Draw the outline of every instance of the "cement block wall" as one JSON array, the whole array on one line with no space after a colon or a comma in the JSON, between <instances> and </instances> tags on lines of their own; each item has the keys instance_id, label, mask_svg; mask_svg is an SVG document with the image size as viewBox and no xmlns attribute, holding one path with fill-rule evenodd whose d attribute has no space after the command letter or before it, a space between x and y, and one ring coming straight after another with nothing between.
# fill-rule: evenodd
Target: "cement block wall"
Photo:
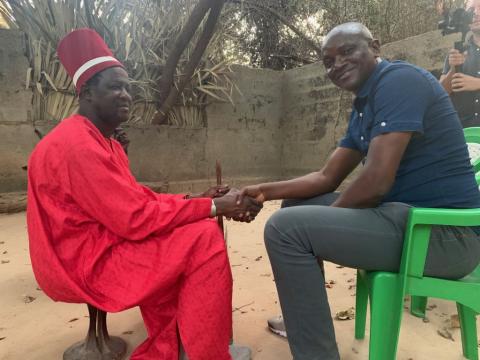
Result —
<instances>
[{"instance_id":1,"label":"cement block wall","mask_svg":"<svg viewBox=\"0 0 480 360\"><path fill-rule=\"evenodd\" d=\"M36 137L30 123L32 93L25 89L25 85L28 63L24 55L25 44L22 32L0 29L0 192L12 191L26 188L26 171L21 167L26 165L28 157L36 142Z\"/></svg>"},{"instance_id":2,"label":"cement block wall","mask_svg":"<svg viewBox=\"0 0 480 360\"><path fill-rule=\"evenodd\" d=\"M216 183L215 164L217 159L221 163L225 182L233 185L278 178L281 172L280 163L279 119L280 115L280 78L282 74L278 72L262 72L244 67L235 67L234 80L242 93L236 93L234 97L235 107L228 103L213 103L207 107L207 127L192 129L174 128L167 126L152 126L144 129L126 128L131 143L129 154L132 171L139 180L147 182L160 182L166 184L163 188L169 191L198 191L208 185Z\"/></svg>"},{"instance_id":3,"label":"cement block wall","mask_svg":"<svg viewBox=\"0 0 480 360\"><path fill-rule=\"evenodd\" d=\"M283 135L282 160L282 176L289 177L304 174L320 168L336 145L347 124L349 109L351 102L351 95L336 88L327 78L322 64L317 63L311 65L288 71L285 74L283 93L284 116L281 123L281 131Z\"/></svg>"},{"instance_id":4,"label":"cement block wall","mask_svg":"<svg viewBox=\"0 0 480 360\"><path fill-rule=\"evenodd\" d=\"M126 128L131 141L129 157L133 173L140 181L161 183L160 189L167 191L196 191L215 182L215 160L221 160L225 180L233 185L297 176L320 168L341 137L346 126L352 98L349 93L339 91L327 80L322 64L313 64L285 72L252 69L238 66L234 67L234 80L243 95L235 94L234 99L235 105L215 102L206 107L207 123L206 128L190 129L155 126L144 128ZM24 89L26 73L28 67L22 33L10 30L0 30L0 136L0 192L19 191L26 189L26 172L21 168L26 165L28 156L38 140L30 117L31 109L31 93ZM444 56L459 35L453 35L444 38L436 31L385 46L383 50L385 57L406 59L435 72L442 68ZM35 127L46 133L53 125L35 123Z\"/></svg>"}]
</instances>

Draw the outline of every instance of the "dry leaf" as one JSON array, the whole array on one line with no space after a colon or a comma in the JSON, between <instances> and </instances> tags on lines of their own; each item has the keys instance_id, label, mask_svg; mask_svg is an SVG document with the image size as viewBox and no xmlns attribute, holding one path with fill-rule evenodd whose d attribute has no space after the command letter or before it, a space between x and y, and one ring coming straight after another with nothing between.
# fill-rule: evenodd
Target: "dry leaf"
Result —
<instances>
[{"instance_id":1,"label":"dry leaf","mask_svg":"<svg viewBox=\"0 0 480 360\"><path fill-rule=\"evenodd\" d=\"M77 318L73 318L68 321L69 323L74 322L80 319Z\"/></svg>"},{"instance_id":2,"label":"dry leaf","mask_svg":"<svg viewBox=\"0 0 480 360\"><path fill-rule=\"evenodd\" d=\"M450 320L450 327L451 329L460 328L460 324L458 314L453 314L455 315L451 315Z\"/></svg>"},{"instance_id":3,"label":"dry leaf","mask_svg":"<svg viewBox=\"0 0 480 360\"><path fill-rule=\"evenodd\" d=\"M32 296L28 295L23 295L23 299L24 303L27 303L25 304L33 302L35 299L36 301L36 298Z\"/></svg>"},{"instance_id":4,"label":"dry leaf","mask_svg":"<svg viewBox=\"0 0 480 360\"><path fill-rule=\"evenodd\" d=\"M335 318L337 320L351 320L355 318L355 310L353 307L346 310L342 311L336 313Z\"/></svg>"},{"instance_id":5,"label":"dry leaf","mask_svg":"<svg viewBox=\"0 0 480 360\"><path fill-rule=\"evenodd\" d=\"M437 330L437 333L444 338L454 341L455 341L452 335L448 329L444 327L440 330Z\"/></svg>"},{"instance_id":6,"label":"dry leaf","mask_svg":"<svg viewBox=\"0 0 480 360\"><path fill-rule=\"evenodd\" d=\"M259 257L255 258L255 261L260 261L262 258L262 256L257 256Z\"/></svg>"},{"instance_id":7,"label":"dry leaf","mask_svg":"<svg viewBox=\"0 0 480 360\"><path fill-rule=\"evenodd\" d=\"M6 337L0 337L0 341L6 339Z\"/></svg>"},{"instance_id":8,"label":"dry leaf","mask_svg":"<svg viewBox=\"0 0 480 360\"><path fill-rule=\"evenodd\" d=\"M333 288L333 285L337 283L335 282L337 281L331 280L329 281L327 282L329 283L325 283L325 287L328 288Z\"/></svg>"},{"instance_id":9,"label":"dry leaf","mask_svg":"<svg viewBox=\"0 0 480 360\"><path fill-rule=\"evenodd\" d=\"M1 264L5 264L10 263L10 260L1 260Z\"/></svg>"},{"instance_id":10,"label":"dry leaf","mask_svg":"<svg viewBox=\"0 0 480 360\"><path fill-rule=\"evenodd\" d=\"M360 353L359 352L356 348L352 347L352 351L356 354Z\"/></svg>"},{"instance_id":11,"label":"dry leaf","mask_svg":"<svg viewBox=\"0 0 480 360\"><path fill-rule=\"evenodd\" d=\"M125 331L121 334L128 335L129 335L133 334L133 331L129 330L127 331Z\"/></svg>"}]
</instances>

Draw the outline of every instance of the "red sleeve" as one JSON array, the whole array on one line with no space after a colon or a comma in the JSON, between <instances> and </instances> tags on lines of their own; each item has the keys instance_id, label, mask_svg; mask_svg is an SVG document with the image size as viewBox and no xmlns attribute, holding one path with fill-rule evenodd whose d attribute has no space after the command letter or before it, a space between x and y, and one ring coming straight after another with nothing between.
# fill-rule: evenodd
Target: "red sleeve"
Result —
<instances>
[{"instance_id":1,"label":"red sleeve","mask_svg":"<svg viewBox=\"0 0 480 360\"><path fill-rule=\"evenodd\" d=\"M162 200L164 196L171 197L176 199L181 200L185 198L186 194L177 194L159 193L154 191L150 188L147 186L140 184L139 184L143 189L145 193L150 194L153 196L157 197L159 201L163 201Z\"/></svg>"},{"instance_id":2,"label":"red sleeve","mask_svg":"<svg viewBox=\"0 0 480 360\"><path fill-rule=\"evenodd\" d=\"M132 181L131 175L128 170L117 164L114 157L100 147L85 147L73 149L66 156L71 195L73 199L84 211L111 231L123 238L131 240L141 240L155 233L168 233L176 227L207 218L210 214L211 198L185 200L175 195L162 194L162 196L153 196L144 190L142 186Z\"/></svg>"}]
</instances>

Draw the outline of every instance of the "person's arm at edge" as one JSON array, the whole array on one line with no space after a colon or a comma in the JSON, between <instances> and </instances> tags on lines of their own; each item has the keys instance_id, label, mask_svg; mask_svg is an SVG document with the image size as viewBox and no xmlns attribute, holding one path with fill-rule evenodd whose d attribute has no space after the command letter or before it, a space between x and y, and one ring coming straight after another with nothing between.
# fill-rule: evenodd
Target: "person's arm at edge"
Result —
<instances>
[{"instance_id":1,"label":"person's arm at edge","mask_svg":"<svg viewBox=\"0 0 480 360\"><path fill-rule=\"evenodd\" d=\"M370 144L368 155L365 165L358 177L343 191L337 200L331 205L336 207L355 208L365 208L374 207L378 205L394 184L397 171L404 153L412 136L412 132L392 132L379 135L373 138Z\"/></svg>"}]
</instances>

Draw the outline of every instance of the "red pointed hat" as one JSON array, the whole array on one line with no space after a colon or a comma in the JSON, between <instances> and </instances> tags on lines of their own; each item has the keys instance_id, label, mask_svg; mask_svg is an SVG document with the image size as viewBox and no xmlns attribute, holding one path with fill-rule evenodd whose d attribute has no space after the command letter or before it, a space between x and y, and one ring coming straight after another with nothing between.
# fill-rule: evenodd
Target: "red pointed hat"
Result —
<instances>
[{"instance_id":1,"label":"red pointed hat","mask_svg":"<svg viewBox=\"0 0 480 360\"><path fill-rule=\"evenodd\" d=\"M79 93L83 85L92 77L99 72L111 67L119 66L124 67L122 63L112 56L113 54L99 34L93 30L88 28L81 28L73 31L66 35L60 42L57 49L58 57L68 73L72 78L77 91Z\"/></svg>"}]
</instances>

